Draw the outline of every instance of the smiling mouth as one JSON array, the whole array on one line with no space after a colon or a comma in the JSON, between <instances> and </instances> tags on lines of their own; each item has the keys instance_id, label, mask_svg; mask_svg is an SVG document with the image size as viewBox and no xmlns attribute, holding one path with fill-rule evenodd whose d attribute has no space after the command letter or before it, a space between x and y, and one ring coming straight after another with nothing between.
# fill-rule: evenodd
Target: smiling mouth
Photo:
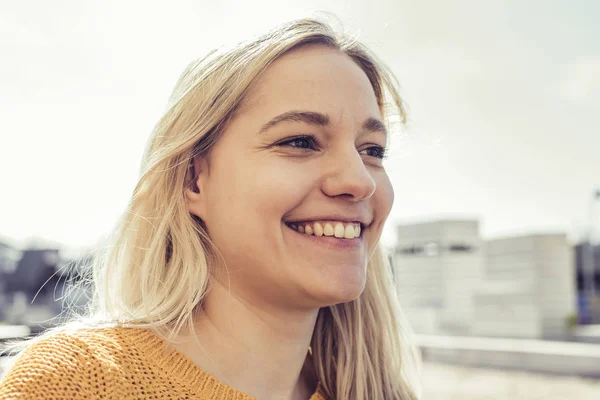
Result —
<instances>
[{"instance_id":1,"label":"smiling mouth","mask_svg":"<svg viewBox=\"0 0 600 400\"><path fill-rule=\"evenodd\" d=\"M361 237L363 227L360 222L325 221L308 221L306 222L300 222L286 223L286 225L296 232L306 234L304 235L319 237L329 237L339 239L357 239Z\"/></svg>"}]
</instances>

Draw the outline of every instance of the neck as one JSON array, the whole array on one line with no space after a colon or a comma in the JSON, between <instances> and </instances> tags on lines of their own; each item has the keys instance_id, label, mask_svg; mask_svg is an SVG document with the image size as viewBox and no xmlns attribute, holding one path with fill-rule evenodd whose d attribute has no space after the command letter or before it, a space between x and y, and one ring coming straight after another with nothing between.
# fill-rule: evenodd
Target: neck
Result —
<instances>
[{"instance_id":1,"label":"neck","mask_svg":"<svg viewBox=\"0 0 600 400\"><path fill-rule=\"evenodd\" d=\"M249 300L238 297L213 279L214 284L203 301L203 306L197 313L194 320L194 331L186 330L174 346L189 357L202 368L222 382L242 392L260 399L308 399L313 392L316 384L311 363L305 363L317 316L319 310L285 310L272 307L257 306ZM198 340L193 339L194 332Z\"/></svg>"}]
</instances>

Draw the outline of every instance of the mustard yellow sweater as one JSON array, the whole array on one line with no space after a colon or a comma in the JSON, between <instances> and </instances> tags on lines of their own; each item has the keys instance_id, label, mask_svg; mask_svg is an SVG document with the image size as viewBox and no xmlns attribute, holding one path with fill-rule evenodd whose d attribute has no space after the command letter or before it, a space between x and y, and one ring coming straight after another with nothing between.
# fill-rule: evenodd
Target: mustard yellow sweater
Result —
<instances>
[{"instance_id":1,"label":"mustard yellow sweater","mask_svg":"<svg viewBox=\"0 0 600 400\"><path fill-rule=\"evenodd\" d=\"M170 346L161 338L148 329L115 327L109 328L80 330L72 333L61 333L34 344L24 352L0 383L0 400L81 399L156 399L249 400L253 398L226 385L201 369L188 358ZM321 391L317 390L309 400L327 400Z\"/></svg>"}]
</instances>

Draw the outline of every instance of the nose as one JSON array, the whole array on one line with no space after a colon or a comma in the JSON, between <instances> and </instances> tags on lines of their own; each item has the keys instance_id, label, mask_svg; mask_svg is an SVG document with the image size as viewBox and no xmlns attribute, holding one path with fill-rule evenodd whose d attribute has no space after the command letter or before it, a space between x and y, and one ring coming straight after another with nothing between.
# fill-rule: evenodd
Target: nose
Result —
<instances>
[{"instance_id":1,"label":"nose","mask_svg":"<svg viewBox=\"0 0 600 400\"><path fill-rule=\"evenodd\" d=\"M354 201L358 201L369 198L372 196L376 188L376 183L365 165L361 156L356 149L352 146L352 148L332 154L328 161L327 173L322 183L322 192L330 197L344 197Z\"/></svg>"}]
</instances>

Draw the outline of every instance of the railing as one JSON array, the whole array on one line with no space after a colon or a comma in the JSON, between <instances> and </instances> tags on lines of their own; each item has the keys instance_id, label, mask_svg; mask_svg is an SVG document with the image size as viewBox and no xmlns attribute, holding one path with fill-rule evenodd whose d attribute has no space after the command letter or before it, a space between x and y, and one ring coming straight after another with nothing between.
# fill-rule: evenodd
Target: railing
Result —
<instances>
[{"instance_id":1,"label":"railing","mask_svg":"<svg viewBox=\"0 0 600 400\"><path fill-rule=\"evenodd\" d=\"M499 368L506 368L537 372L566 375L573 375L600 378L600 344L522 339L489 338L479 337L465 337L417 335L416 339L425 360L436 361L473 366Z\"/></svg>"},{"instance_id":2,"label":"railing","mask_svg":"<svg viewBox=\"0 0 600 400\"><path fill-rule=\"evenodd\" d=\"M30 336L31 334L35 334L29 326L23 325L0 325L0 356L11 355L4 352L5 346L6 343L12 340L16 340L24 338Z\"/></svg>"}]
</instances>

